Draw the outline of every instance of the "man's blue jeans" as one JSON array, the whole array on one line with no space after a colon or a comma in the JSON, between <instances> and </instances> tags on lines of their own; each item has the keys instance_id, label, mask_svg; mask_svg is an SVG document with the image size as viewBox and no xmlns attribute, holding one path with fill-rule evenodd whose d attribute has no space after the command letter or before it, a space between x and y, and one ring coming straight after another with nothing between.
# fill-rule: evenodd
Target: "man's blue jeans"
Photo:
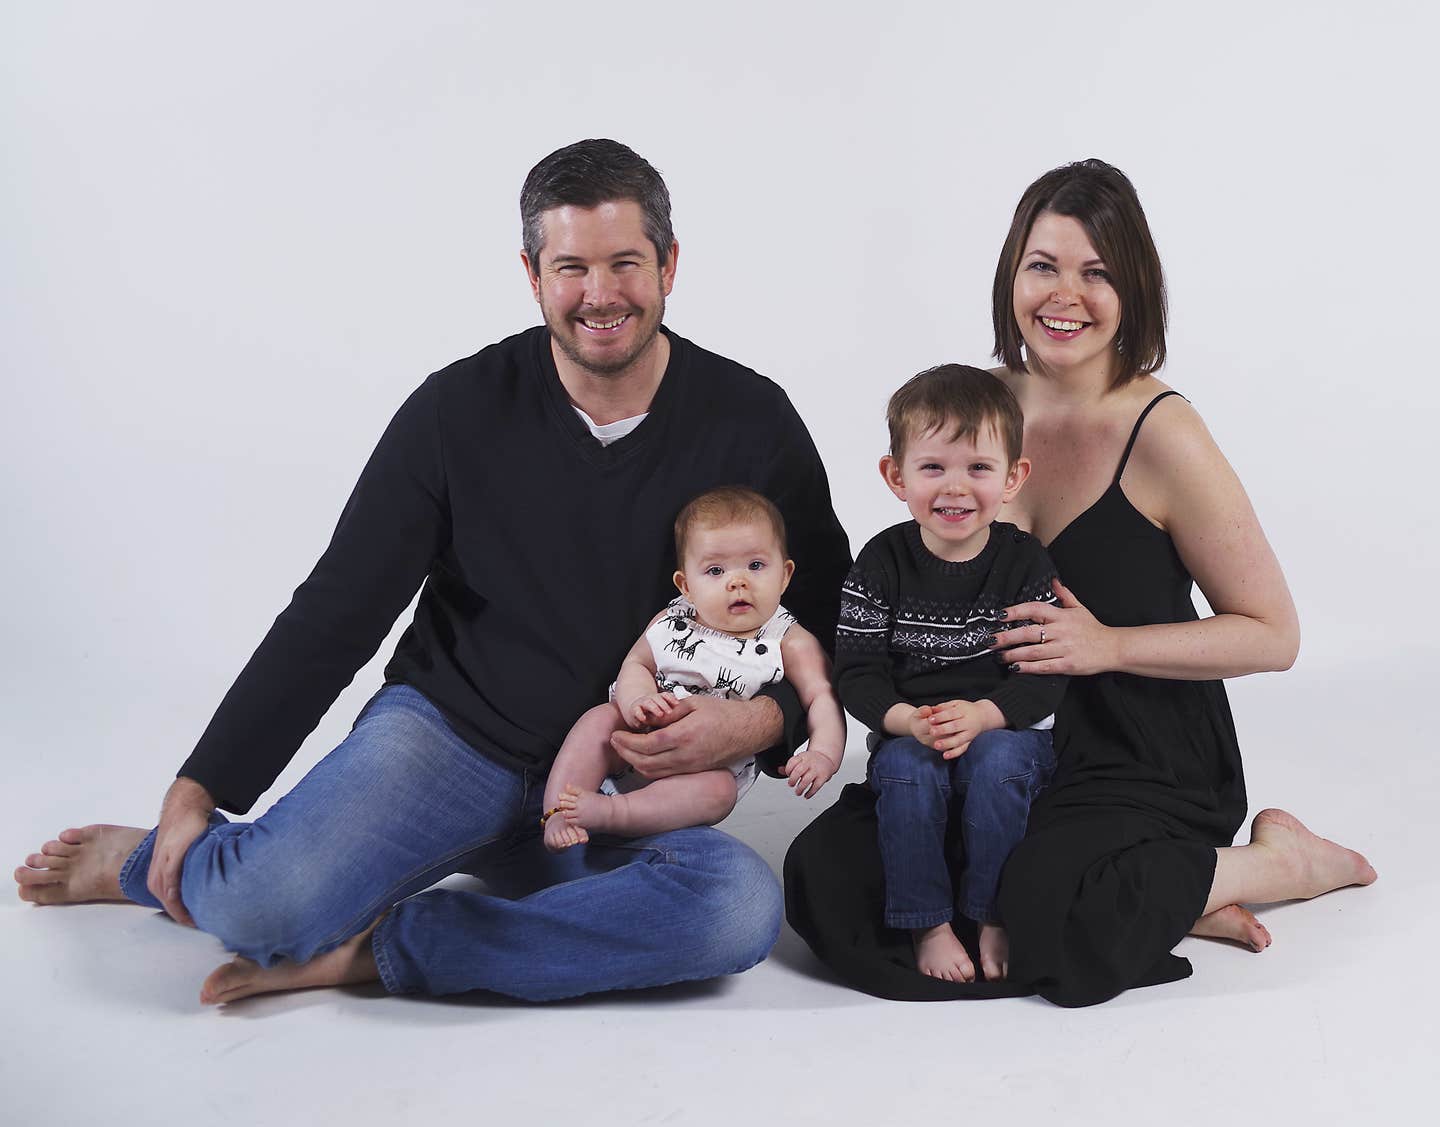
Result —
<instances>
[{"instance_id":1,"label":"man's blue jeans","mask_svg":"<svg viewBox=\"0 0 1440 1127\"><path fill-rule=\"evenodd\" d=\"M538 822L545 778L504 765L463 743L424 695L406 685L389 685L370 700L347 738L255 823L231 823L218 813L187 853L181 879L181 896L197 925L235 952L268 966L283 958L301 963L336 947L385 914L370 940L382 982L388 991L439 994L484 989L534 1001L604 990L643 987L739 972L763 960L778 936L782 907L780 885L766 863L749 848L715 829L695 828L634 839L605 838L552 856L541 845ZM121 888L135 903L160 907L146 887L154 833L134 850L121 872ZM483 878L487 892L425 888L456 871Z\"/></svg>"},{"instance_id":2,"label":"man's blue jeans","mask_svg":"<svg viewBox=\"0 0 1440 1127\"><path fill-rule=\"evenodd\" d=\"M1031 802L1053 775L1055 760L1050 731L1010 730L987 731L975 739L964 754L950 761L911 737L883 740L872 753L868 781L877 794L877 813L886 891L884 922L889 927L912 929L930 927L952 920L955 910L978 923L997 921L996 897L1002 866L1025 832ZM946 849L947 825L958 816L966 860L958 896L953 895Z\"/></svg>"}]
</instances>

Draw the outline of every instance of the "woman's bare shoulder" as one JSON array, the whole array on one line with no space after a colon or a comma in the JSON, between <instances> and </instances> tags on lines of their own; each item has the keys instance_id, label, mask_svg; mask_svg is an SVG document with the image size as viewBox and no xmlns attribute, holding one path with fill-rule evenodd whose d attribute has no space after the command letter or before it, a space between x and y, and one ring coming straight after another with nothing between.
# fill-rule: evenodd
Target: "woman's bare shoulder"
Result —
<instances>
[{"instance_id":1,"label":"woman's bare shoulder","mask_svg":"<svg viewBox=\"0 0 1440 1127\"><path fill-rule=\"evenodd\" d=\"M1208 456L1219 456L1219 451L1199 411L1180 393L1161 399L1147 416L1137 435L1131 459L1140 464L1167 464ZM1160 394L1173 390L1159 380L1147 380L1151 387L1139 390L1136 401L1141 411Z\"/></svg>"},{"instance_id":2,"label":"woman's bare shoulder","mask_svg":"<svg viewBox=\"0 0 1440 1127\"><path fill-rule=\"evenodd\" d=\"M1234 512L1248 505L1239 481L1196 408L1178 394L1162 400L1148 416L1138 435L1121 483L1135 506L1156 524L1169 529L1183 513Z\"/></svg>"}]
</instances>

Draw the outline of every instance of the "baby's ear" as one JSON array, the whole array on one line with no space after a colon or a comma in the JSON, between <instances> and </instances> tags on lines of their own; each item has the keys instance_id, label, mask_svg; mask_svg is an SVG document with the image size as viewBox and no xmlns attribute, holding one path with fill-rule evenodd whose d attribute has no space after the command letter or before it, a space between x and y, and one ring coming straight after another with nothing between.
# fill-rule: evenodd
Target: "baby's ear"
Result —
<instances>
[{"instance_id":1,"label":"baby's ear","mask_svg":"<svg viewBox=\"0 0 1440 1127\"><path fill-rule=\"evenodd\" d=\"M782 594L786 590L793 577L795 569L794 561L790 559L785 559L783 566L783 577L781 587Z\"/></svg>"},{"instance_id":2,"label":"baby's ear","mask_svg":"<svg viewBox=\"0 0 1440 1127\"><path fill-rule=\"evenodd\" d=\"M688 599L688 587L683 570L676 570L673 574L672 578L674 583L681 595Z\"/></svg>"}]
</instances>

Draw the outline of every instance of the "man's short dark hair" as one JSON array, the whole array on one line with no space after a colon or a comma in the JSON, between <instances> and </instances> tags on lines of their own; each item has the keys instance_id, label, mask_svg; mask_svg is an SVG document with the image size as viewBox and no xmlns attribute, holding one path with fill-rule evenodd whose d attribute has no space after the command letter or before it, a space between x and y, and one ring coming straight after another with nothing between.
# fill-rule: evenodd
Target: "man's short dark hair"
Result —
<instances>
[{"instance_id":1,"label":"man's short dark hair","mask_svg":"<svg viewBox=\"0 0 1440 1127\"><path fill-rule=\"evenodd\" d=\"M657 170L627 146L610 139L586 139L556 150L537 163L527 176L520 197L523 247L532 269L538 271L539 257L544 241L541 218L545 211L566 205L589 209L607 202L626 200L635 202L642 209L645 234L654 245L660 266L667 264L674 241L669 191Z\"/></svg>"},{"instance_id":2,"label":"man's short dark hair","mask_svg":"<svg viewBox=\"0 0 1440 1127\"><path fill-rule=\"evenodd\" d=\"M1023 194L999 257L992 292L992 316L995 338L994 356L1012 371L1023 371L1022 340L1013 309L1013 287L1031 230L1040 213L1049 212L1078 220L1111 275L1122 313L1114 342L1119 361L1110 386L1117 387L1158 370L1165 362L1166 291L1160 262L1137 192L1122 171L1093 157L1054 169L1034 181Z\"/></svg>"},{"instance_id":3,"label":"man's short dark hair","mask_svg":"<svg viewBox=\"0 0 1440 1127\"><path fill-rule=\"evenodd\" d=\"M1009 464L1013 465L1021 455L1023 438L1023 415L1017 400L1006 384L986 371L965 365L945 364L923 371L909 380L891 396L887 408L891 457L902 462L907 441L949 429L948 441L974 441L982 427L991 426L1000 440Z\"/></svg>"}]
</instances>

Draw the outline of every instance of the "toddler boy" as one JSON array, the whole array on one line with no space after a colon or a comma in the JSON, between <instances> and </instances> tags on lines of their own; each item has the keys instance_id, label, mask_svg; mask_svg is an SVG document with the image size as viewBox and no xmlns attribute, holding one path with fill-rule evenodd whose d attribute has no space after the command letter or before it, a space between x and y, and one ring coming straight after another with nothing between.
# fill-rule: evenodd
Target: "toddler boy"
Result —
<instances>
[{"instance_id":1,"label":"toddler boy","mask_svg":"<svg viewBox=\"0 0 1440 1127\"><path fill-rule=\"evenodd\" d=\"M1065 677L1011 673L991 650L993 632L1018 625L1001 617L1005 607L1029 601L1055 601L1053 564L1036 538L995 517L1023 485L1031 466L1020 454L1024 421L1015 397L999 379L977 368L946 364L918 374L892 396L887 411L891 451L879 462L882 476L913 518L876 535L860 553L843 587L835 669L841 702L873 732L868 781L875 793L886 888L885 924L911 931L920 972L952 981L974 981L975 965L950 924L956 910L978 924L980 965L987 981L1007 974L1008 944L994 907L1001 868L1026 827L1031 802L1054 772L1054 751L1049 727L1065 686ZM948 827L956 818L966 860L957 896L952 890L946 847Z\"/></svg>"}]
</instances>

